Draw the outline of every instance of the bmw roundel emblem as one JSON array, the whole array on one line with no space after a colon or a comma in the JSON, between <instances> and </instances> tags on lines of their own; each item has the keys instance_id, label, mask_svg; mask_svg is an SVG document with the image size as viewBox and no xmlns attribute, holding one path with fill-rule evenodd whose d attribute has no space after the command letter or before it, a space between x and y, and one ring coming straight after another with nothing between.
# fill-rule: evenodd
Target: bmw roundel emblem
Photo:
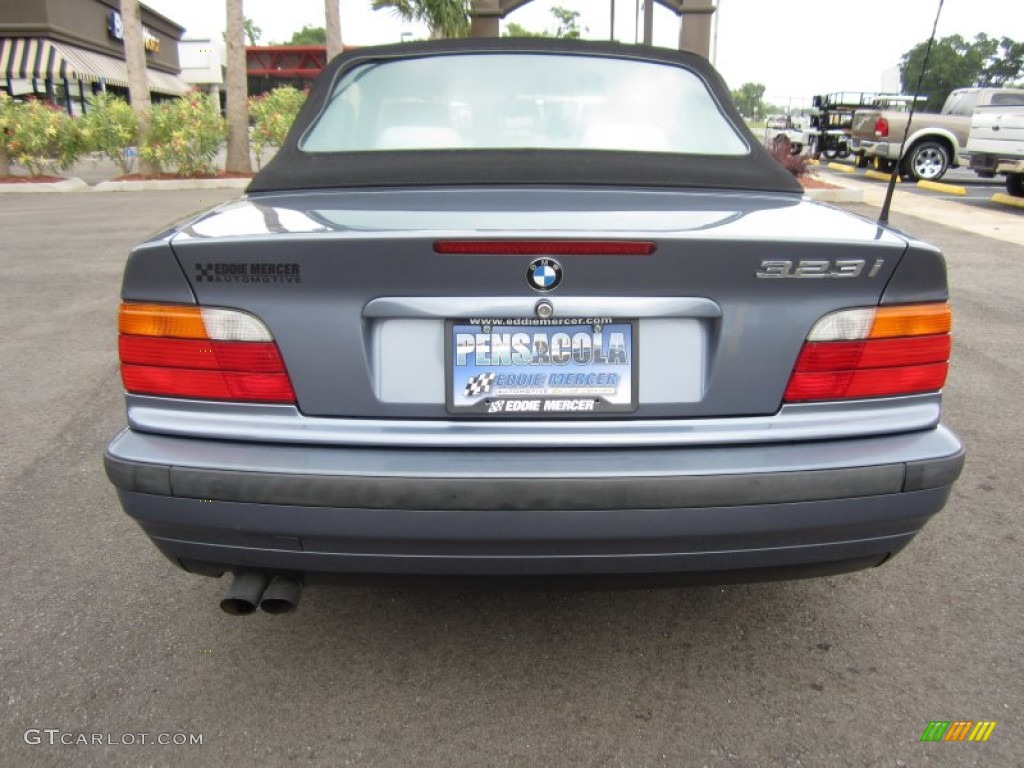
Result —
<instances>
[{"instance_id":1,"label":"bmw roundel emblem","mask_svg":"<svg viewBox=\"0 0 1024 768\"><path fill-rule=\"evenodd\" d=\"M539 258L530 263L527 272L527 281L530 287L539 291L550 291L557 287L562 279L562 266L552 258Z\"/></svg>"}]
</instances>

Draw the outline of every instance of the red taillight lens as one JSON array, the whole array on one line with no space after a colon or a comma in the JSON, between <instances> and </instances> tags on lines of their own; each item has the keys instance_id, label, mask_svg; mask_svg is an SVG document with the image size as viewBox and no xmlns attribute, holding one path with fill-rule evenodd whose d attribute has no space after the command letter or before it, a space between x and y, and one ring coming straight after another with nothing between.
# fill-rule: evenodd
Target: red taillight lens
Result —
<instances>
[{"instance_id":1,"label":"red taillight lens","mask_svg":"<svg viewBox=\"0 0 1024 768\"><path fill-rule=\"evenodd\" d=\"M285 373L274 374L201 370L142 366L124 364L121 369L125 388L130 393L187 398L281 403L292 403L295 399L289 378Z\"/></svg>"},{"instance_id":2,"label":"red taillight lens","mask_svg":"<svg viewBox=\"0 0 1024 768\"><path fill-rule=\"evenodd\" d=\"M876 340L858 342L809 342L804 344L794 370L798 372L813 372L876 368L944 362L948 361L951 344L950 335L913 338Z\"/></svg>"},{"instance_id":3,"label":"red taillight lens","mask_svg":"<svg viewBox=\"0 0 1024 768\"><path fill-rule=\"evenodd\" d=\"M281 356L266 326L254 316L232 310L164 305L124 303L121 309L119 320L119 349L124 387L129 393L173 397L277 403L295 403L295 395Z\"/></svg>"},{"instance_id":4,"label":"red taillight lens","mask_svg":"<svg viewBox=\"0 0 1024 768\"><path fill-rule=\"evenodd\" d=\"M943 387L949 366L945 363L819 373L794 373L787 387L785 397L786 402L793 402L881 397L913 394L937 391Z\"/></svg>"},{"instance_id":5,"label":"red taillight lens","mask_svg":"<svg viewBox=\"0 0 1024 768\"><path fill-rule=\"evenodd\" d=\"M121 363L163 367L256 372L282 372L285 367L274 342L227 342L129 336L121 336L118 341Z\"/></svg>"},{"instance_id":6,"label":"red taillight lens","mask_svg":"<svg viewBox=\"0 0 1024 768\"><path fill-rule=\"evenodd\" d=\"M877 138L886 138L889 134L889 125L887 119L880 117L876 119L874 132Z\"/></svg>"},{"instance_id":7,"label":"red taillight lens","mask_svg":"<svg viewBox=\"0 0 1024 768\"><path fill-rule=\"evenodd\" d=\"M951 314L947 304L922 304L903 306L845 310L823 317L813 328L799 355L784 396L785 403L895 396L939 391L946 380L951 342L950 334Z\"/></svg>"}]
</instances>

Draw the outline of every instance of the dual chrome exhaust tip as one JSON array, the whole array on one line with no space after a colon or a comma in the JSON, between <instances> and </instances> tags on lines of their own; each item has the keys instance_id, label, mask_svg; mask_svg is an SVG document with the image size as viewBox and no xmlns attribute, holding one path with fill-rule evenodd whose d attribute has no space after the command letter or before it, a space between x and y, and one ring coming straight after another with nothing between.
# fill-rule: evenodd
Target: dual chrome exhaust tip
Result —
<instances>
[{"instance_id":1,"label":"dual chrome exhaust tip","mask_svg":"<svg viewBox=\"0 0 1024 768\"><path fill-rule=\"evenodd\" d=\"M266 573L258 571L240 571L235 573L231 585L220 602L221 609L229 614L239 616L253 614L258 608L269 614L278 615L290 613L296 609L301 597L302 583L288 576L276 575L271 578Z\"/></svg>"}]
</instances>

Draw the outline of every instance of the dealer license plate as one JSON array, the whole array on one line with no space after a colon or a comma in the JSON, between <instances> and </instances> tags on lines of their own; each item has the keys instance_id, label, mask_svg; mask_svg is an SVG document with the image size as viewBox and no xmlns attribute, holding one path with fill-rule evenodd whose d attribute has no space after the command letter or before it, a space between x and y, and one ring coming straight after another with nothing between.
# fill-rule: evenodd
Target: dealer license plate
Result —
<instances>
[{"instance_id":1,"label":"dealer license plate","mask_svg":"<svg viewBox=\"0 0 1024 768\"><path fill-rule=\"evenodd\" d=\"M446 345L447 367L447 407L451 413L531 417L569 417L632 411L637 408L636 321L607 319L557 319L475 318L448 321Z\"/></svg>"}]
</instances>

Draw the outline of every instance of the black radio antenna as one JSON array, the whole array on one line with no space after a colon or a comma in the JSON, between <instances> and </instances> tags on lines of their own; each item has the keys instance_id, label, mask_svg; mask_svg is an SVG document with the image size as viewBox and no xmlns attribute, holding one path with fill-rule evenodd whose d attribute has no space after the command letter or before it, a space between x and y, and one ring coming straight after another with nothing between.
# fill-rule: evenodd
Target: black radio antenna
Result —
<instances>
[{"instance_id":1,"label":"black radio antenna","mask_svg":"<svg viewBox=\"0 0 1024 768\"><path fill-rule=\"evenodd\" d=\"M925 71L926 71L931 49L935 39L937 27L943 6L944 0L939 0L931 34L929 38L909 110L907 124L899 155L891 172L883 205L878 220L878 224L887 225L889 220L889 215L892 199L906 149L907 141L911 135L911 126Z\"/></svg>"}]
</instances>

